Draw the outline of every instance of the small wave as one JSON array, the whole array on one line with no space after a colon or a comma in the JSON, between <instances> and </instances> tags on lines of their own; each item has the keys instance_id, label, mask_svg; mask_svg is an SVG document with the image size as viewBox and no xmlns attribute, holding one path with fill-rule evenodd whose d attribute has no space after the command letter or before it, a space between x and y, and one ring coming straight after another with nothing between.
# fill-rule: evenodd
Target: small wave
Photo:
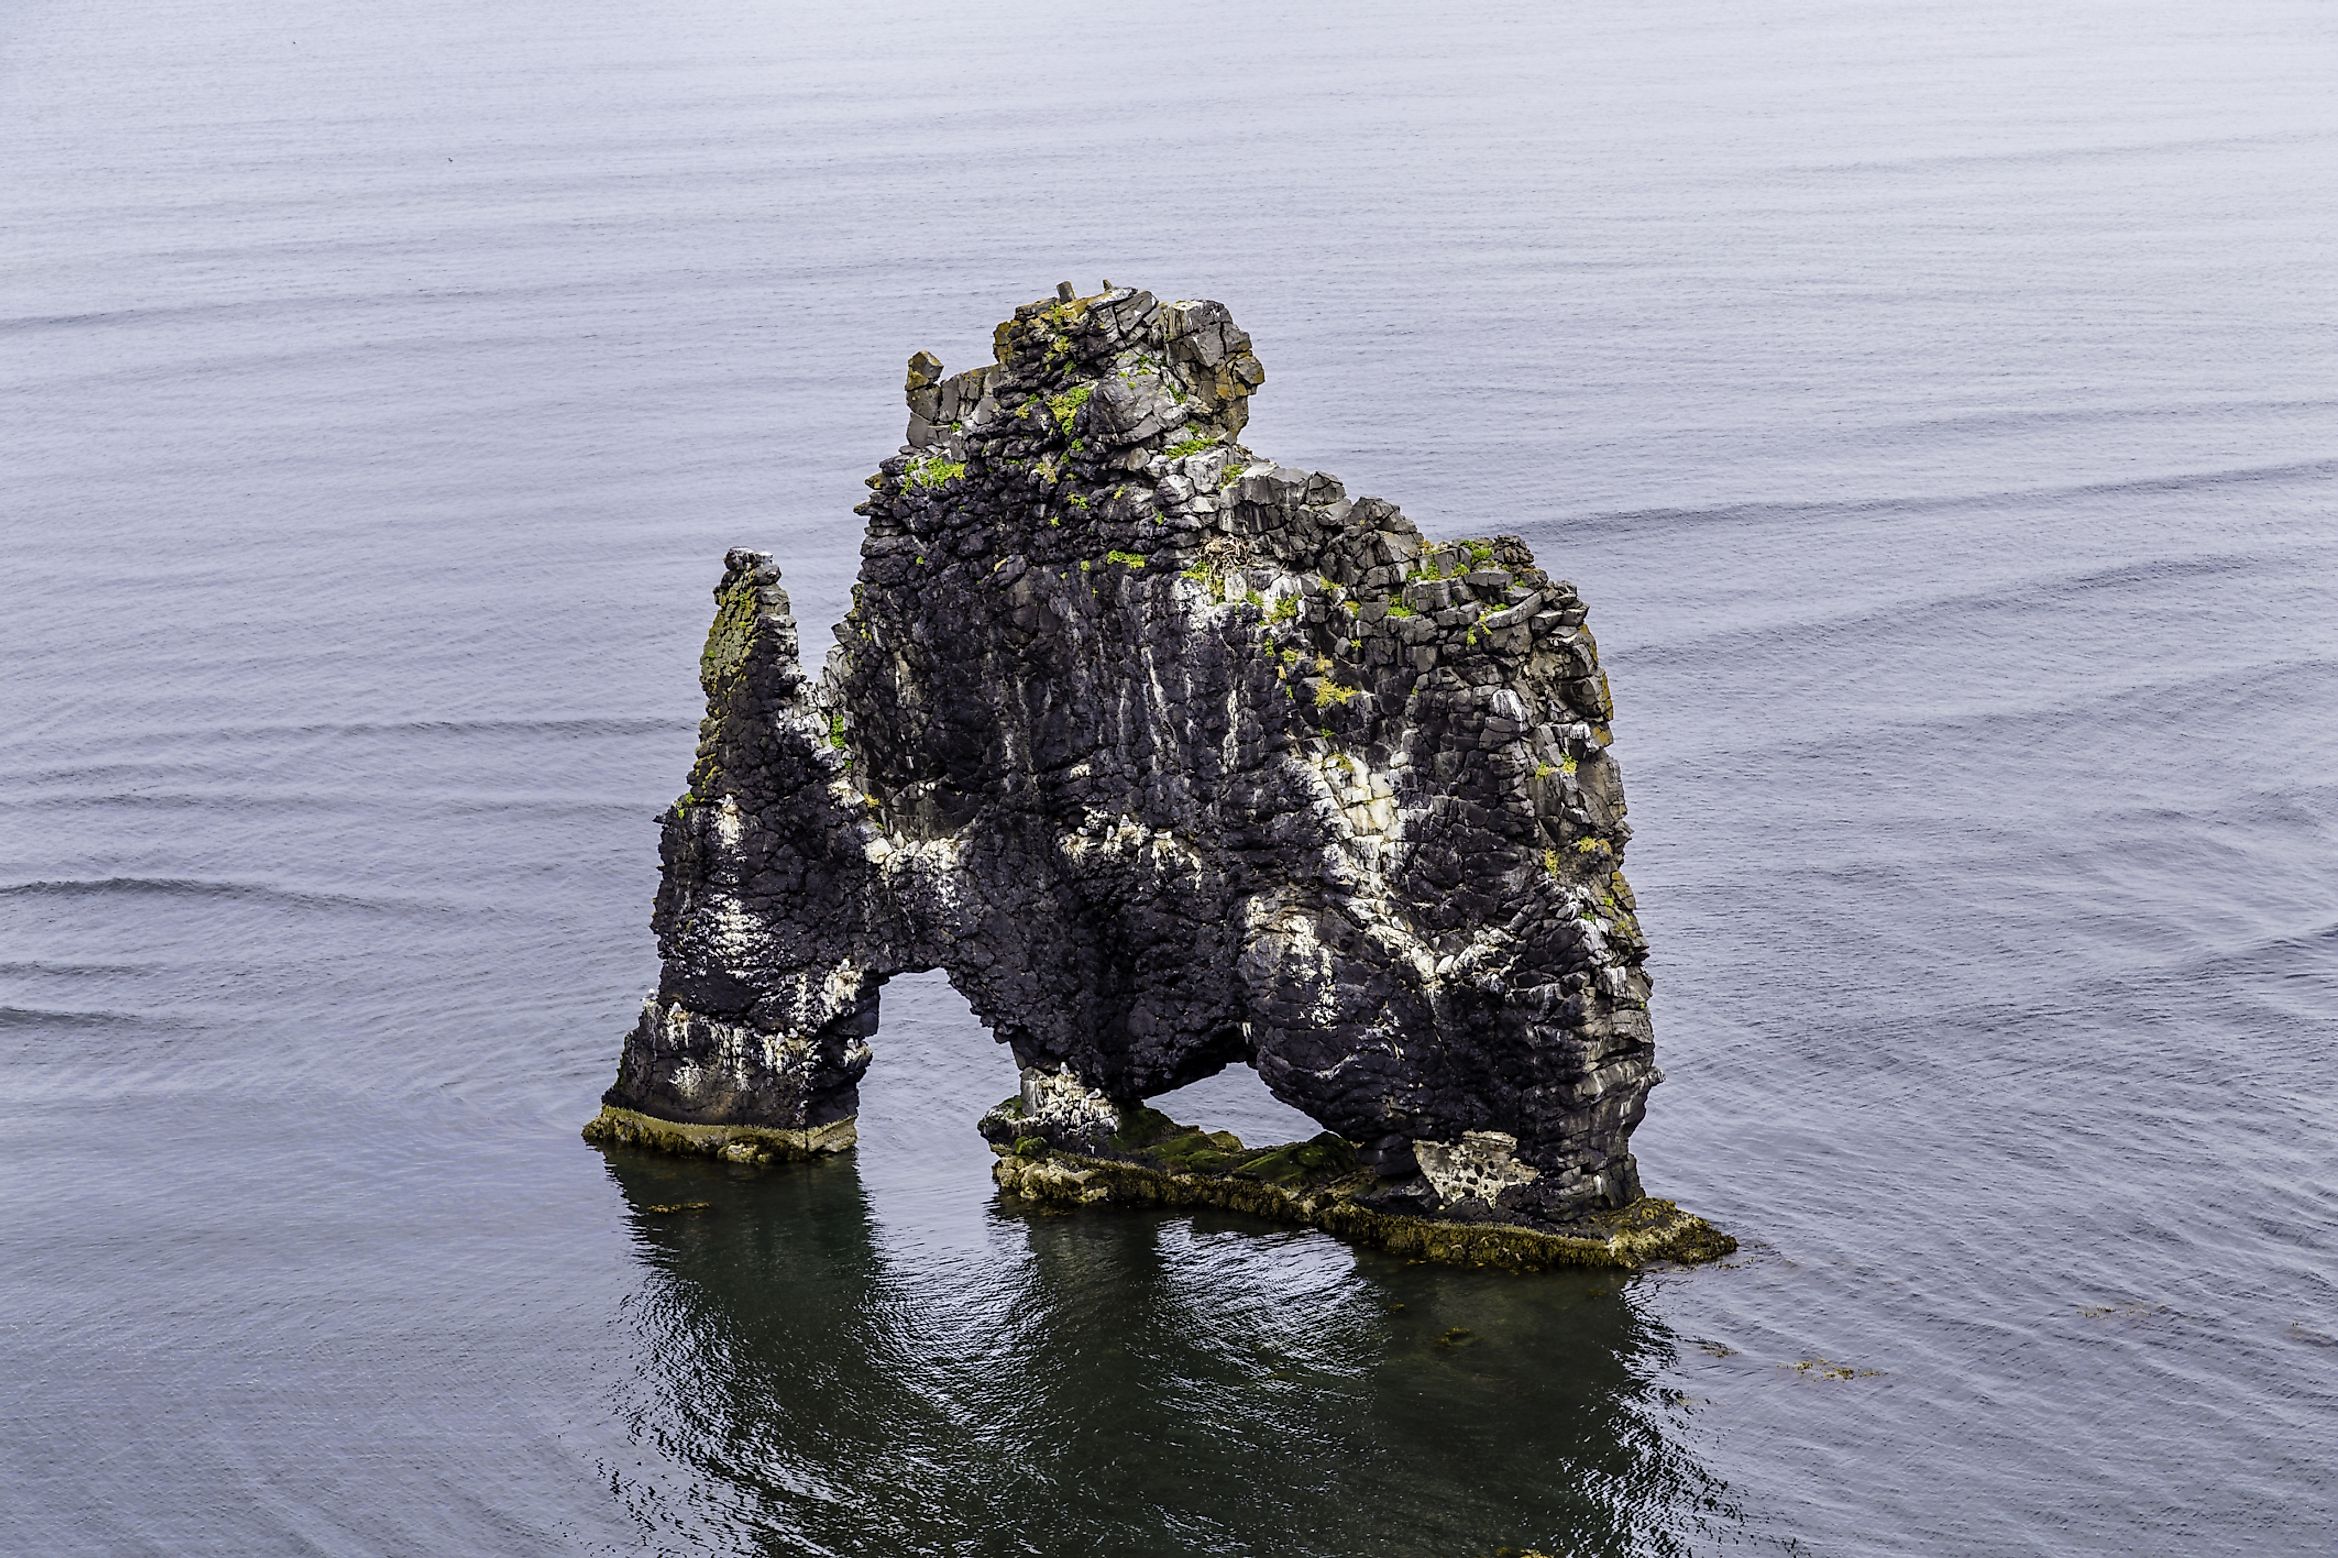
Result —
<instances>
[{"instance_id":1,"label":"small wave","mask_svg":"<svg viewBox=\"0 0 2338 1558\"><path fill-rule=\"evenodd\" d=\"M164 965L158 963L121 961L91 962L32 959L0 960L0 978L74 978L113 975L140 975L152 973Z\"/></svg>"},{"instance_id":2,"label":"small wave","mask_svg":"<svg viewBox=\"0 0 2338 1558\"><path fill-rule=\"evenodd\" d=\"M2222 947L2197 951L2167 971L2172 975L2194 978L2234 976L2325 981L2338 971L2338 922L2262 934Z\"/></svg>"},{"instance_id":3,"label":"small wave","mask_svg":"<svg viewBox=\"0 0 2338 1558\"><path fill-rule=\"evenodd\" d=\"M499 735L621 736L697 730L698 718L679 715L629 716L591 716L444 718L320 721L228 722L188 727L141 727L139 740L177 742L262 736Z\"/></svg>"},{"instance_id":4,"label":"small wave","mask_svg":"<svg viewBox=\"0 0 2338 1558\"><path fill-rule=\"evenodd\" d=\"M1895 448L1921 437L1947 435L1959 437L2021 435L2048 429L2096 429L2144 424L2156 426L2227 419L2237 415L2325 412L2338 407L2338 397L2238 397L2225 399L2098 406L2034 407L2015 410L1920 416L1895 419L1838 435L1837 444Z\"/></svg>"},{"instance_id":5,"label":"small wave","mask_svg":"<svg viewBox=\"0 0 2338 1558\"><path fill-rule=\"evenodd\" d=\"M539 718L463 718L224 725L181 733L194 736L214 734L228 735L519 734L547 734L567 736L602 736L648 734L696 729L699 722L694 717L666 716L574 716Z\"/></svg>"},{"instance_id":6,"label":"small wave","mask_svg":"<svg viewBox=\"0 0 2338 1558\"><path fill-rule=\"evenodd\" d=\"M78 811L95 807L167 813L183 812L214 815L304 813L361 815L373 819L395 816L524 816L530 818L591 818L632 819L660 814L671 801L665 794L623 798L540 795L516 790L505 794L433 793L419 788L388 796L374 793L272 790L195 792L191 791L95 790L84 785L51 794L0 794L0 812Z\"/></svg>"},{"instance_id":7,"label":"small wave","mask_svg":"<svg viewBox=\"0 0 2338 1558\"><path fill-rule=\"evenodd\" d=\"M305 295L132 306L114 309L0 317L0 335L111 328L174 321L253 319L277 323L306 316L357 313L409 307L416 303L500 303L548 297L562 290L557 283L535 281L507 286L318 292ZM248 252L236 248L190 247L177 251L181 260L248 258ZM257 203L248 209L269 209L275 203Z\"/></svg>"},{"instance_id":8,"label":"small wave","mask_svg":"<svg viewBox=\"0 0 2338 1558\"><path fill-rule=\"evenodd\" d=\"M226 723L194 727L144 727L137 732L136 746L163 748L150 753L132 752L110 757L95 755L111 742L92 741L92 755L71 764L0 765L0 777L37 782L114 782L120 778L203 773L248 761L243 754L190 752L189 747L236 745L260 738L308 740L377 737L552 737L566 739L616 739L652 735L678 736L697 732L699 721L695 716L598 716L314 722Z\"/></svg>"},{"instance_id":9,"label":"small wave","mask_svg":"<svg viewBox=\"0 0 2338 1558\"><path fill-rule=\"evenodd\" d=\"M1941 495L1890 495L1862 498L1738 503L1704 508L1656 507L1626 510L1604 510L1558 521L1568 531L1646 525L1902 516L2021 506L2047 506L2073 499L2108 496L2205 492L2231 487L2338 477L2338 458L2230 467L2061 486L2011 487Z\"/></svg>"},{"instance_id":10,"label":"small wave","mask_svg":"<svg viewBox=\"0 0 2338 1558\"><path fill-rule=\"evenodd\" d=\"M151 1026L153 1019L131 1013L102 1010L67 1010L0 1005L0 1031L25 1029L60 1028L79 1030L113 1030Z\"/></svg>"},{"instance_id":11,"label":"small wave","mask_svg":"<svg viewBox=\"0 0 2338 1558\"><path fill-rule=\"evenodd\" d=\"M1789 639L1806 649L1819 637L1884 628L1903 634L1931 620L1970 620L1976 613L2056 607L2091 594L2248 575L2312 560L2332 550L2332 543L2319 542L2239 551L2210 551L2148 558L2101 567L2042 573L2022 580L1937 594L1879 599L1863 606L1781 617L1648 643L1633 649L1633 658L1653 663L1674 659L1707 660L1744 645Z\"/></svg>"},{"instance_id":12,"label":"small wave","mask_svg":"<svg viewBox=\"0 0 2338 1558\"><path fill-rule=\"evenodd\" d=\"M190 312L186 309L126 309L122 310L69 314L19 316L0 319L0 334L28 334L48 330L70 329L135 321L144 318L163 317Z\"/></svg>"},{"instance_id":13,"label":"small wave","mask_svg":"<svg viewBox=\"0 0 2338 1558\"><path fill-rule=\"evenodd\" d=\"M281 887L270 884L199 878L128 876L96 878L55 878L0 884L0 899L52 897L66 898L141 897L204 899L302 909L352 909L401 912L441 909L448 906L438 901L386 894L379 895Z\"/></svg>"},{"instance_id":14,"label":"small wave","mask_svg":"<svg viewBox=\"0 0 2338 1558\"><path fill-rule=\"evenodd\" d=\"M1967 733L1997 747L2009 747L2018 733L2038 725L2059 732L2077 726L2096 729L2133 728L2139 711L2164 722L2197 710L2247 711L2255 707L2294 707L2300 698L2326 699L2325 684L2338 676L2338 656L2234 665L2029 700L2021 703L1932 708L1904 715L1873 714L1859 720L1859 738L1874 755L1897 749L1899 739L1916 735L1940 745ZM1710 753L1816 758L1832 763L1840 758L1844 737L1830 728L1795 738L1715 744Z\"/></svg>"},{"instance_id":15,"label":"small wave","mask_svg":"<svg viewBox=\"0 0 2338 1558\"><path fill-rule=\"evenodd\" d=\"M1895 176L1923 169L2054 165L2155 157L2196 152L2304 144L2316 137L2290 133L2272 133L2206 137L2189 137L2044 148L1922 153L1896 157L1873 157L1806 163L1799 171L1824 174L1875 173Z\"/></svg>"}]
</instances>

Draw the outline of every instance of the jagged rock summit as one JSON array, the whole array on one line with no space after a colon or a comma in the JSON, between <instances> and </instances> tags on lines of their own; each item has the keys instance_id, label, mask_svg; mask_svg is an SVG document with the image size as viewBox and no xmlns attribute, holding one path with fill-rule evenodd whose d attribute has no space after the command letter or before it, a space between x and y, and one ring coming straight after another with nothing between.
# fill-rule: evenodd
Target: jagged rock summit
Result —
<instances>
[{"instance_id":1,"label":"jagged rock summit","mask_svg":"<svg viewBox=\"0 0 2338 1558\"><path fill-rule=\"evenodd\" d=\"M708 709L687 790L663 817L663 882L654 914L664 966L589 1137L751 1161L847 1147L887 976L940 967L1022 1068L1022 1092L984 1119L1005 1189L1036 1198L1234 1205L1427 1256L1519 1266L1712 1256L1731 1244L1699 1220L1643 1195L1628 1140L1656 1080L1642 934L1619 863L1629 831L1609 737L1610 698L1580 598L1512 537L1431 542L1391 504L1256 456L1237 441L1264 370L1224 307L1108 287L1023 306L995 332L996 363L950 376L922 352L908 366L908 443L871 478L859 584L821 676L807 680L780 574L764 553L730 553L701 667ZM1311 1144L1260 1150L1166 1121L1142 1100L1247 1061L1273 1093L1328 1128Z\"/></svg>"}]
</instances>

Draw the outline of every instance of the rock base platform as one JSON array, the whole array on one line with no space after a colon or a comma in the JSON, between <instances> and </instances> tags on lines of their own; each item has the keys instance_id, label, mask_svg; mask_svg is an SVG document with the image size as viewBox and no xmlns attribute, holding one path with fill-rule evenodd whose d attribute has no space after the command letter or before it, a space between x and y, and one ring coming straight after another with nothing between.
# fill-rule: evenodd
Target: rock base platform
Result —
<instances>
[{"instance_id":1,"label":"rock base platform","mask_svg":"<svg viewBox=\"0 0 2338 1558\"><path fill-rule=\"evenodd\" d=\"M1361 1199L1380 1187L1377 1177L1357 1163L1351 1143L1329 1132L1305 1142L1251 1149L1229 1134L1179 1125L1144 1110L1112 1144L1113 1157L1089 1156L1053 1150L1031 1137L1012 1145L994 1143L996 1184L1008 1196L1056 1206L1210 1207L1320 1229L1351 1243L1418 1260L1525 1272L1568 1266L1636 1270L1659 1264L1691 1264L1718 1260L1737 1250L1737 1240L1668 1200L1643 1197L1622 1208L1598 1212L1556 1231L1500 1222L1427 1217L1369 1206Z\"/></svg>"},{"instance_id":2,"label":"rock base platform","mask_svg":"<svg viewBox=\"0 0 2338 1558\"><path fill-rule=\"evenodd\" d=\"M856 1121L849 1118L816 1127L798 1129L741 1125L676 1123L617 1106L607 1106L582 1129L583 1139L597 1145L618 1145L687 1156L703 1156L746 1165L804 1161L850 1149L857 1141Z\"/></svg>"}]
</instances>

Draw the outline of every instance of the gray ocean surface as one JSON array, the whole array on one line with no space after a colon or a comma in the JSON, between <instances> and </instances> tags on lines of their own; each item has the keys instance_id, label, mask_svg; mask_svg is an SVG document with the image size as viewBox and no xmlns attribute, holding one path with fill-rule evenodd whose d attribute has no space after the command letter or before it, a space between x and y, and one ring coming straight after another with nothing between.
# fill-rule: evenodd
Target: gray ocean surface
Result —
<instances>
[{"instance_id":1,"label":"gray ocean surface","mask_svg":"<svg viewBox=\"0 0 2338 1558\"><path fill-rule=\"evenodd\" d=\"M0 1549L28 1554L1489 1555L1505 1545L1557 1553L2317 1554L2338 1547L2338 8L2308 0L1878 3L808 5L588 0L11 0L0 22ZM855 1158L767 1175L594 1151L577 1140L654 970L655 815L681 787L694 741L696 655L727 546L777 552L816 654L855 570L861 478L900 441L902 362L919 347L972 367L1013 304L1100 278L1228 303L1268 365L1249 442L1397 501L1432 535L1519 534L1587 596L1612 674L1666 1081L1636 1142L1647 1179L1745 1241L1728 1265L1626 1279L1437 1270L1225 1216L1020 1216L994 1199L973 1119L1014 1086L1012 1063L935 977L889 988ZM1294 1128L1246 1072L1172 1100L1180 1115L1268 1141Z\"/></svg>"}]
</instances>

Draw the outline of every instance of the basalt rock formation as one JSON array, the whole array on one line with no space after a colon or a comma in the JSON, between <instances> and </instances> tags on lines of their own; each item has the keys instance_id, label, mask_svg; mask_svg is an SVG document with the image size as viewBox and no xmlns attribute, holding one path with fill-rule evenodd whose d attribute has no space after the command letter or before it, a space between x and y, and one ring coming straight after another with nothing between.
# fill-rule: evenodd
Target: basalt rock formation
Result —
<instances>
[{"instance_id":1,"label":"basalt rock formation","mask_svg":"<svg viewBox=\"0 0 2338 1558\"><path fill-rule=\"evenodd\" d=\"M859 583L822 675L807 679L780 573L761 552L730 553L701 667L708 709L687 791L663 817L663 880L654 916L664 967L589 1136L742 1159L794 1158L848 1145L887 976L939 967L1022 1067L1022 1092L984 1120L1006 1189L1032 1197L1236 1205L1421 1254L1516 1265L1718 1254L1729 1241L1642 1190L1628 1144L1656 1072L1641 933L1619 864L1629 830L1609 739L1610 698L1580 598L1512 537L1435 543L1388 503L1255 456L1237 441L1263 370L1224 307L1120 288L1075 298L1068 287L998 327L995 363L950 377L925 353L910 360L908 444L872 477ZM1328 1128L1313 1144L1264 1152L1171 1124L1141 1101L1245 1061L1273 1093Z\"/></svg>"}]
</instances>

